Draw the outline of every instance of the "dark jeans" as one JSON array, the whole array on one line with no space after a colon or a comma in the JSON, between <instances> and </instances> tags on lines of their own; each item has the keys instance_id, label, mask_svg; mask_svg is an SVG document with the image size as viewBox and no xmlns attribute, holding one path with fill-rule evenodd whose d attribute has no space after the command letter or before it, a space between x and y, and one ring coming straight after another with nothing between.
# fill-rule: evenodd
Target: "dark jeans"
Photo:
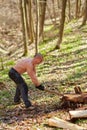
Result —
<instances>
[{"instance_id":1,"label":"dark jeans","mask_svg":"<svg viewBox=\"0 0 87 130\"><path fill-rule=\"evenodd\" d=\"M9 72L9 77L15 82L17 86L16 91L14 98L14 102L16 102L20 100L20 96L21 96L26 106L26 102L29 102L28 99L28 87L21 75L13 68L11 68ZM30 103L28 103L28 104L29 104Z\"/></svg>"}]
</instances>

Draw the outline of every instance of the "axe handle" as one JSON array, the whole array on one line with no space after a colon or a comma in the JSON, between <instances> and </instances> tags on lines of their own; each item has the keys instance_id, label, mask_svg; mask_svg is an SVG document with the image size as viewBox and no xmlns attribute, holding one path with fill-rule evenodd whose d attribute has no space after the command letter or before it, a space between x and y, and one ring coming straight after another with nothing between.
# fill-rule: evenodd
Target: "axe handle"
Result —
<instances>
[{"instance_id":1,"label":"axe handle","mask_svg":"<svg viewBox=\"0 0 87 130\"><path fill-rule=\"evenodd\" d=\"M45 89L46 92L58 95L59 96L63 96L65 95L58 92L53 91L51 90Z\"/></svg>"}]
</instances>

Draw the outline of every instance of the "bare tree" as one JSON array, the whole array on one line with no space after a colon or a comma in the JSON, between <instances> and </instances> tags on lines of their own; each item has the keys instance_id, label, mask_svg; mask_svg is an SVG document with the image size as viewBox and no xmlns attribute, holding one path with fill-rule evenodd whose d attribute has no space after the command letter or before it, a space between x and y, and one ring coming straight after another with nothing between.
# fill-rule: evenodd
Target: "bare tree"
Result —
<instances>
[{"instance_id":1,"label":"bare tree","mask_svg":"<svg viewBox=\"0 0 87 130\"><path fill-rule=\"evenodd\" d=\"M55 8L55 4L54 0L52 0L53 10L54 20L56 26L56 15Z\"/></svg>"},{"instance_id":2,"label":"bare tree","mask_svg":"<svg viewBox=\"0 0 87 130\"><path fill-rule=\"evenodd\" d=\"M22 55L27 55L28 53L28 48L27 47L28 41L27 28L27 19L26 18L27 14L26 7L26 2L28 1L24 0L20 0L20 5L21 15L22 27L23 31L21 32L23 32L23 36L24 46L24 54Z\"/></svg>"},{"instance_id":3,"label":"bare tree","mask_svg":"<svg viewBox=\"0 0 87 130\"><path fill-rule=\"evenodd\" d=\"M60 23L59 36L58 34L59 38L56 46L56 49L60 49L60 45L62 41L63 33L64 27L65 17L65 13L67 0L62 0L62 7L61 16Z\"/></svg>"},{"instance_id":4,"label":"bare tree","mask_svg":"<svg viewBox=\"0 0 87 130\"><path fill-rule=\"evenodd\" d=\"M27 9L28 15L28 35L29 39L30 43L29 41L30 44L34 42L34 25L33 18L32 14L33 16L32 9L32 0L28 0L28 11Z\"/></svg>"},{"instance_id":5,"label":"bare tree","mask_svg":"<svg viewBox=\"0 0 87 130\"><path fill-rule=\"evenodd\" d=\"M71 18L71 7L70 0L68 0L68 6L69 12L68 17L69 15L69 21Z\"/></svg>"},{"instance_id":6,"label":"bare tree","mask_svg":"<svg viewBox=\"0 0 87 130\"><path fill-rule=\"evenodd\" d=\"M80 0L76 0L76 9L75 14L75 18L78 18L78 1Z\"/></svg>"},{"instance_id":7,"label":"bare tree","mask_svg":"<svg viewBox=\"0 0 87 130\"><path fill-rule=\"evenodd\" d=\"M81 2L82 4L81 0L79 0L79 6L78 11L80 17L81 15Z\"/></svg>"},{"instance_id":8,"label":"bare tree","mask_svg":"<svg viewBox=\"0 0 87 130\"><path fill-rule=\"evenodd\" d=\"M39 38L39 0L36 0L36 31L35 44L35 54L39 53L38 52L38 48Z\"/></svg>"},{"instance_id":9,"label":"bare tree","mask_svg":"<svg viewBox=\"0 0 87 130\"><path fill-rule=\"evenodd\" d=\"M81 4L81 0L76 0L76 5L75 18L81 17L80 16L80 12Z\"/></svg>"},{"instance_id":10,"label":"bare tree","mask_svg":"<svg viewBox=\"0 0 87 130\"><path fill-rule=\"evenodd\" d=\"M40 2L40 37L43 37L44 25L45 18L46 8L47 0L44 0Z\"/></svg>"}]
</instances>

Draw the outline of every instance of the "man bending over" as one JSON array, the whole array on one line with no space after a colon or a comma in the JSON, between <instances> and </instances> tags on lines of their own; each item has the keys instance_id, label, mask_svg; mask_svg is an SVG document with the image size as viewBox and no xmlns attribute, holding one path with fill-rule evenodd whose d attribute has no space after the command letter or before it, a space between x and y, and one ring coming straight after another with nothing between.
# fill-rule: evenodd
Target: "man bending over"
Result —
<instances>
[{"instance_id":1,"label":"man bending over","mask_svg":"<svg viewBox=\"0 0 87 130\"><path fill-rule=\"evenodd\" d=\"M16 88L16 92L14 97L14 101L15 103L19 103L20 101L20 95L21 97L22 98L26 108L27 108L33 105L31 103L28 99L28 87L26 83L22 77L21 75L26 72L27 72L27 73L31 79L37 89L44 90L44 86L42 85L41 84L38 80L36 74L36 66L43 62L43 57L42 55L38 53L38 54L35 55L34 58L28 58L22 59L19 61L18 61L16 65L10 69L9 73L9 77L15 82L17 86Z\"/></svg>"}]
</instances>

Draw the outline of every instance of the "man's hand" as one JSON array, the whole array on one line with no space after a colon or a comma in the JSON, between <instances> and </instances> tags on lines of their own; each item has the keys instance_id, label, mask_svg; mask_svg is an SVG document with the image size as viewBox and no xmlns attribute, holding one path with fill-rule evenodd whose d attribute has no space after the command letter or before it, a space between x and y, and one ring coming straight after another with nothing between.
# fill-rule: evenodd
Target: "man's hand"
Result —
<instances>
[{"instance_id":1,"label":"man's hand","mask_svg":"<svg viewBox=\"0 0 87 130\"><path fill-rule=\"evenodd\" d=\"M44 91L45 87L41 84L42 85L36 86L37 89L42 90Z\"/></svg>"}]
</instances>

